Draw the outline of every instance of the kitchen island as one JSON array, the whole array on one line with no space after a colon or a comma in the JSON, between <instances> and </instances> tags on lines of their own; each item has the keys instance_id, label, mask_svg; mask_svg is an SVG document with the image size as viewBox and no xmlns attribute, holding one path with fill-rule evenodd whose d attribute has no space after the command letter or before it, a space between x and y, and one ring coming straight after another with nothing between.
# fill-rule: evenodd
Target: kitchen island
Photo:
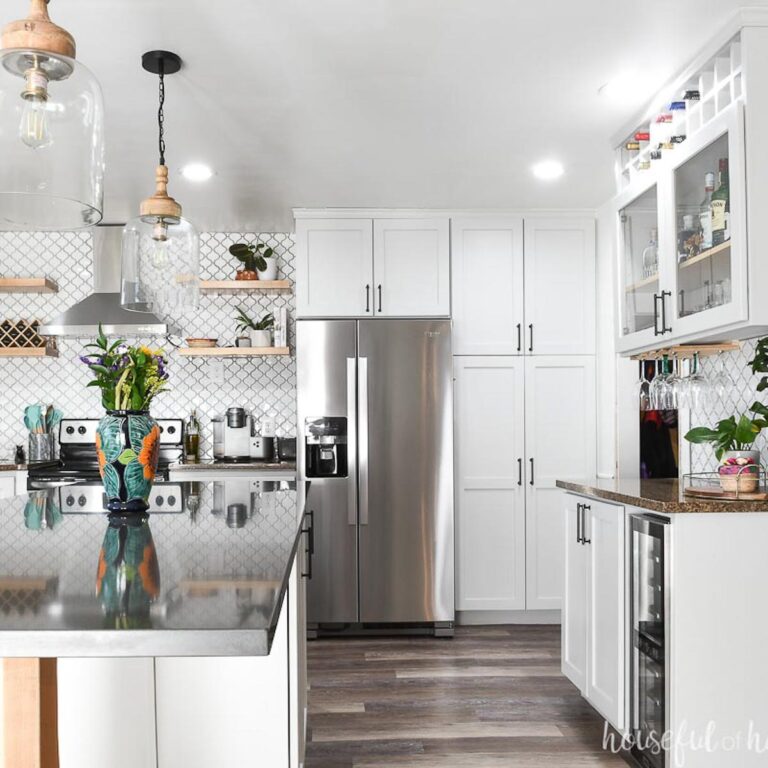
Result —
<instances>
[{"instance_id":1,"label":"kitchen island","mask_svg":"<svg viewBox=\"0 0 768 768\"><path fill-rule=\"evenodd\" d=\"M62 500L92 497L91 486L68 486L0 500L0 655L4 657L5 765L27 765L24 754L34 741L47 756L39 765L67 768L182 766L186 768L253 765L257 755L274 766L298 765L302 759L305 721L304 603L302 575L312 566L304 561L311 549L304 514L306 483L258 480L243 496L242 482L168 482L168 493L181 494L173 509L137 517L108 516ZM25 696L33 705L34 719L24 707ZM163 492L164 483L155 484L155 497Z\"/></svg>"},{"instance_id":2,"label":"kitchen island","mask_svg":"<svg viewBox=\"0 0 768 768\"><path fill-rule=\"evenodd\" d=\"M768 761L768 667L764 661L768 640L768 620L762 607L768 603L768 502L694 498L685 494L678 480L645 480L632 478L557 481L564 491L565 539L565 577L562 626L562 671L628 743L651 748L656 740L664 739L669 752L653 760L648 748L634 751L643 766L714 768L758 768Z\"/></svg>"}]
</instances>

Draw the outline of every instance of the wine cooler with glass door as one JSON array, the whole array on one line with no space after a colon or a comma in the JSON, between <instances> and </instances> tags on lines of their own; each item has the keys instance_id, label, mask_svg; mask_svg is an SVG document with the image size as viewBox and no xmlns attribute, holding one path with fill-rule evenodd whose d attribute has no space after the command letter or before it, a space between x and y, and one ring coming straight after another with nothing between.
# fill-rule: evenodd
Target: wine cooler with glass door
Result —
<instances>
[{"instance_id":1,"label":"wine cooler with glass door","mask_svg":"<svg viewBox=\"0 0 768 768\"><path fill-rule=\"evenodd\" d=\"M668 768L668 754L663 748L668 727L669 704L669 615L670 594L669 589L669 540L670 528L668 519L652 515L639 514L631 516L631 670L631 726L634 739L632 755L642 768Z\"/></svg>"}]
</instances>

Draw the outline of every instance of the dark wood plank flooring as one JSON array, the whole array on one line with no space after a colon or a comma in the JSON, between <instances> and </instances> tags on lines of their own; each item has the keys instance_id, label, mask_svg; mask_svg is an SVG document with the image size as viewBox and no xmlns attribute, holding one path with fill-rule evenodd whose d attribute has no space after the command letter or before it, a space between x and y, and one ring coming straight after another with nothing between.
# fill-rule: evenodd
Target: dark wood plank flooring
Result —
<instances>
[{"instance_id":1,"label":"dark wood plank flooring","mask_svg":"<svg viewBox=\"0 0 768 768\"><path fill-rule=\"evenodd\" d=\"M556 626L524 626L458 627L455 639L410 638L323 639L309 643L310 710L306 768L464 768L539 768L585 768L589 766L627 768L622 758L602 751L603 721L580 696L576 688L560 673L560 628Z\"/></svg>"}]
</instances>

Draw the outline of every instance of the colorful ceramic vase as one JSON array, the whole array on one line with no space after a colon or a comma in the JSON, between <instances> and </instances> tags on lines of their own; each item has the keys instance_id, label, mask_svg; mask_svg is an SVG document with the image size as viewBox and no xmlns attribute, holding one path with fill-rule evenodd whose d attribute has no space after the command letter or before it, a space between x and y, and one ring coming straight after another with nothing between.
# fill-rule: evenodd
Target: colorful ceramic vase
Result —
<instances>
[{"instance_id":1,"label":"colorful ceramic vase","mask_svg":"<svg viewBox=\"0 0 768 768\"><path fill-rule=\"evenodd\" d=\"M110 511L131 512L144 512L148 507L148 499L157 469L160 444L160 431L157 422L145 411L109 411L99 422L96 437L96 446L100 472L108 501L107 507Z\"/></svg>"},{"instance_id":2,"label":"colorful ceramic vase","mask_svg":"<svg viewBox=\"0 0 768 768\"><path fill-rule=\"evenodd\" d=\"M96 583L96 593L99 598L108 621L108 626L120 629L131 629L146 628L151 625L150 612L151 603L158 597L160 590L159 565L147 515L138 514L112 513L109 517L109 523L99 555Z\"/></svg>"}]
</instances>

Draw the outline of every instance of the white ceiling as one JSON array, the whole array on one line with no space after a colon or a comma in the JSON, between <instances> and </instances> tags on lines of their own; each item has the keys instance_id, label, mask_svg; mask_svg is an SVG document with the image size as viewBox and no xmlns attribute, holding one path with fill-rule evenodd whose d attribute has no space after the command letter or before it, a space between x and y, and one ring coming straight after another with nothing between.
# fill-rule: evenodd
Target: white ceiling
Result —
<instances>
[{"instance_id":1,"label":"white ceiling","mask_svg":"<svg viewBox=\"0 0 768 768\"><path fill-rule=\"evenodd\" d=\"M79 59L96 73L104 89L108 132L107 222L133 217L139 200L152 192L156 152L156 80L140 68L141 53L154 48L172 49L183 57L186 67L167 81L166 127L173 194L185 205L185 214L201 229L283 231L292 229L292 206L513 208L596 207L612 194L612 161L609 136L645 102L649 93L635 93L622 105L597 94L599 86L619 71L638 68L651 75L651 91L676 72L740 5L739 0L580 0L166 0L52 0L51 17L76 35ZM560 158L567 173L557 182L540 182L530 175L531 162L548 157ZM195 160L208 162L218 174L204 185L195 185L177 176L182 164ZM26 0L4 0L2 23L26 15Z\"/></svg>"}]
</instances>

